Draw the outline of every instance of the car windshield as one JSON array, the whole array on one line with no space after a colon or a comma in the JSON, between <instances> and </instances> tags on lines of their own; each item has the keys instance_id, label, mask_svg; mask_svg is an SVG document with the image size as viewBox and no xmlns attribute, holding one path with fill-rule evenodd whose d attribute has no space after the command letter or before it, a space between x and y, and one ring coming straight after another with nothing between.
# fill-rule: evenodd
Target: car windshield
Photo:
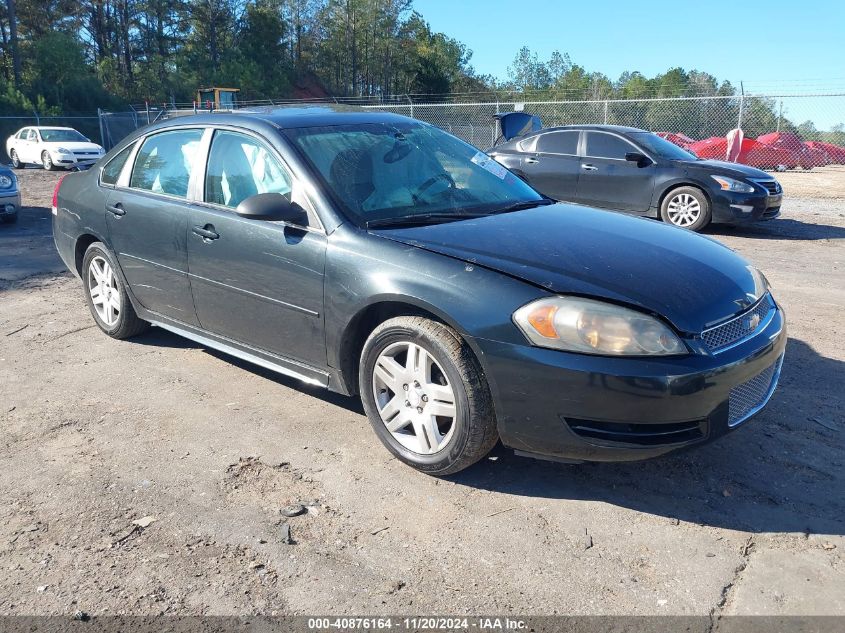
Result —
<instances>
[{"instance_id":1,"label":"car windshield","mask_svg":"<svg viewBox=\"0 0 845 633\"><path fill-rule=\"evenodd\" d=\"M432 222L456 220L463 217L515 210L547 203L546 199L515 175L474 147L430 125L412 121L389 122L287 129L285 133L311 164L333 197L359 226L387 225L392 222L426 218Z\"/></svg>"},{"instance_id":2,"label":"car windshield","mask_svg":"<svg viewBox=\"0 0 845 633\"><path fill-rule=\"evenodd\" d=\"M41 137L44 142L87 142L88 139L75 130L67 129L46 129L42 128L40 131Z\"/></svg>"},{"instance_id":3,"label":"car windshield","mask_svg":"<svg viewBox=\"0 0 845 633\"><path fill-rule=\"evenodd\" d=\"M655 134L648 132L637 132L630 135L641 147L663 159L670 160L699 160L696 156L671 142Z\"/></svg>"}]
</instances>

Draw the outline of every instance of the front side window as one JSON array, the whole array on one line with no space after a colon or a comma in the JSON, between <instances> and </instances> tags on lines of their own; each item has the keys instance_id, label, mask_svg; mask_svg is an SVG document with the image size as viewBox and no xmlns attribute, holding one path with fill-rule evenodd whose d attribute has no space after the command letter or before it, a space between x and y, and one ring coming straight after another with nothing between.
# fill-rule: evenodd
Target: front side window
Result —
<instances>
[{"instance_id":1,"label":"front side window","mask_svg":"<svg viewBox=\"0 0 845 633\"><path fill-rule=\"evenodd\" d=\"M109 161L103 169L101 175L101 183L109 185L115 185L132 150L135 146L135 143L131 143L127 147L122 150L113 158Z\"/></svg>"},{"instance_id":2,"label":"front side window","mask_svg":"<svg viewBox=\"0 0 845 633\"><path fill-rule=\"evenodd\" d=\"M385 122L297 128L290 128L284 132L311 165L341 208L359 225L366 226L417 216L426 216L445 221L470 215L501 212L527 205L542 205L545 199L507 169L470 145L435 127L415 121L391 121Z\"/></svg>"},{"instance_id":3,"label":"front side window","mask_svg":"<svg viewBox=\"0 0 845 633\"><path fill-rule=\"evenodd\" d=\"M130 178L130 187L179 197L186 198L191 171L203 131L202 129L186 129L158 133L146 138L138 154Z\"/></svg>"},{"instance_id":4,"label":"front side window","mask_svg":"<svg viewBox=\"0 0 845 633\"><path fill-rule=\"evenodd\" d=\"M563 131L541 134L537 142L537 152L571 155L577 155L578 143L580 132L576 131Z\"/></svg>"},{"instance_id":5,"label":"front side window","mask_svg":"<svg viewBox=\"0 0 845 633\"><path fill-rule=\"evenodd\" d=\"M597 158L606 158L624 160L626 153L638 151L636 147L619 137L609 134L598 132L587 132L586 156Z\"/></svg>"},{"instance_id":6,"label":"front side window","mask_svg":"<svg viewBox=\"0 0 845 633\"><path fill-rule=\"evenodd\" d=\"M205 201L233 208L237 207L245 198L261 193L279 193L291 201L292 180L289 174L265 146L249 136L233 132L219 130L214 133L210 150L205 185Z\"/></svg>"}]
</instances>

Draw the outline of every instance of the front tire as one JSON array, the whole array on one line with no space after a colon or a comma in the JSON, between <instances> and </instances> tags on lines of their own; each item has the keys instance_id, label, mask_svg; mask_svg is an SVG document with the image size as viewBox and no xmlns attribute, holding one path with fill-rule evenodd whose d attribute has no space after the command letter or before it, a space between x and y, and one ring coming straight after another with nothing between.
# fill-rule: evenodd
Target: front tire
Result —
<instances>
[{"instance_id":1,"label":"front tire","mask_svg":"<svg viewBox=\"0 0 845 633\"><path fill-rule=\"evenodd\" d=\"M491 395L482 371L470 349L454 330L443 324L425 318L405 316L391 319L378 326L367 339L362 352L359 373L359 389L366 413L378 437L391 453L402 461L427 474L442 476L463 470L484 457L493 447L498 439Z\"/></svg>"},{"instance_id":2,"label":"front tire","mask_svg":"<svg viewBox=\"0 0 845 633\"><path fill-rule=\"evenodd\" d=\"M661 216L664 222L696 232L703 230L711 222L711 208L708 200L702 191L696 187L684 186L672 190L665 197L661 205Z\"/></svg>"},{"instance_id":3,"label":"front tire","mask_svg":"<svg viewBox=\"0 0 845 633\"><path fill-rule=\"evenodd\" d=\"M44 151L42 154L42 165L45 170L49 171L53 171L55 168L55 166L50 155L48 151Z\"/></svg>"},{"instance_id":4,"label":"front tire","mask_svg":"<svg viewBox=\"0 0 845 633\"><path fill-rule=\"evenodd\" d=\"M117 272L116 264L112 255L101 242L94 242L87 248L82 265L82 277L86 300L96 323L103 332L115 339L126 339L137 335L148 329L150 324L138 317L127 295L125 287Z\"/></svg>"}]
</instances>

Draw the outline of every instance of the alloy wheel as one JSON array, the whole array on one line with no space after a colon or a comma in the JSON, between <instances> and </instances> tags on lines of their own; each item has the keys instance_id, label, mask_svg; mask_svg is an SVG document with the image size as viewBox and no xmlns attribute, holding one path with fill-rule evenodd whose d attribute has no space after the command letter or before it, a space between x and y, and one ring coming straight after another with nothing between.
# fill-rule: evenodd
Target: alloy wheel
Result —
<instances>
[{"instance_id":1,"label":"alloy wheel","mask_svg":"<svg viewBox=\"0 0 845 633\"><path fill-rule=\"evenodd\" d=\"M51 170L53 165L52 160L48 152L44 152L43 157L42 155L43 166L45 170Z\"/></svg>"},{"instance_id":2,"label":"alloy wheel","mask_svg":"<svg viewBox=\"0 0 845 633\"><path fill-rule=\"evenodd\" d=\"M457 413L455 394L442 368L428 351L416 343L401 341L388 346L381 352L374 366L372 384L375 401L382 421L395 440L405 448L418 454L431 455L446 449L454 434Z\"/></svg>"},{"instance_id":3,"label":"alloy wheel","mask_svg":"<svg viewBox=\"0 0 845 633\"><path fill-rule=\"evenodd\" d=\"M95 310L98 316L106 326L110 328L115 326L120 318L121 302L120 292L114 272L108 261L99 255L91 260L88 270L88 289Z\"/></svg>"},{"instance_id":4,"label":"alloy wheel","mask_svg":"<svg viewBox=\"0 0 845 633\"><path fill-rule=\"evenodd\" d=\"M680 193L672 198L669 202L667 210L668 217L671 223L680 227L686 228L692 225L700 218L702 210L700 202L693 196L687 193Z\"/></svg>"},{"instance_id":5,"label":"alloy wheel","mask_svg":"<svg viewBox=\"0 0 845 633\"><path fill-rule=\"evenodd\" d=\"M11 156L11 161L14 168L19 168L21 163L20 164L19 158L16 151L12 149Z\"/></svg>"}]
</instances>

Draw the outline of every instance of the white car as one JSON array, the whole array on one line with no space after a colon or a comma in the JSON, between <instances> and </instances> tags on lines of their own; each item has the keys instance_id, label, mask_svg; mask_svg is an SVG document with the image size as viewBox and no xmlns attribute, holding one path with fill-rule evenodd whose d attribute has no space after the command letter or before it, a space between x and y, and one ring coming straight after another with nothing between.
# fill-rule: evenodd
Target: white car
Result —
<instances>
[{"instance_id":1,"label":"white car","mask_svg":"<svg viewBox=\"0 0 845 633\"><path fill-rule=\"evenodd\" d=\"M97 161L105 152L104 148L84 136L75 129L66 127L38 127L24 127L6 140L6 150L14 168L22 168L29 164L39 164L47 170L52 170L57 168L86 167Z\"/></svg>"}]
</instances>

